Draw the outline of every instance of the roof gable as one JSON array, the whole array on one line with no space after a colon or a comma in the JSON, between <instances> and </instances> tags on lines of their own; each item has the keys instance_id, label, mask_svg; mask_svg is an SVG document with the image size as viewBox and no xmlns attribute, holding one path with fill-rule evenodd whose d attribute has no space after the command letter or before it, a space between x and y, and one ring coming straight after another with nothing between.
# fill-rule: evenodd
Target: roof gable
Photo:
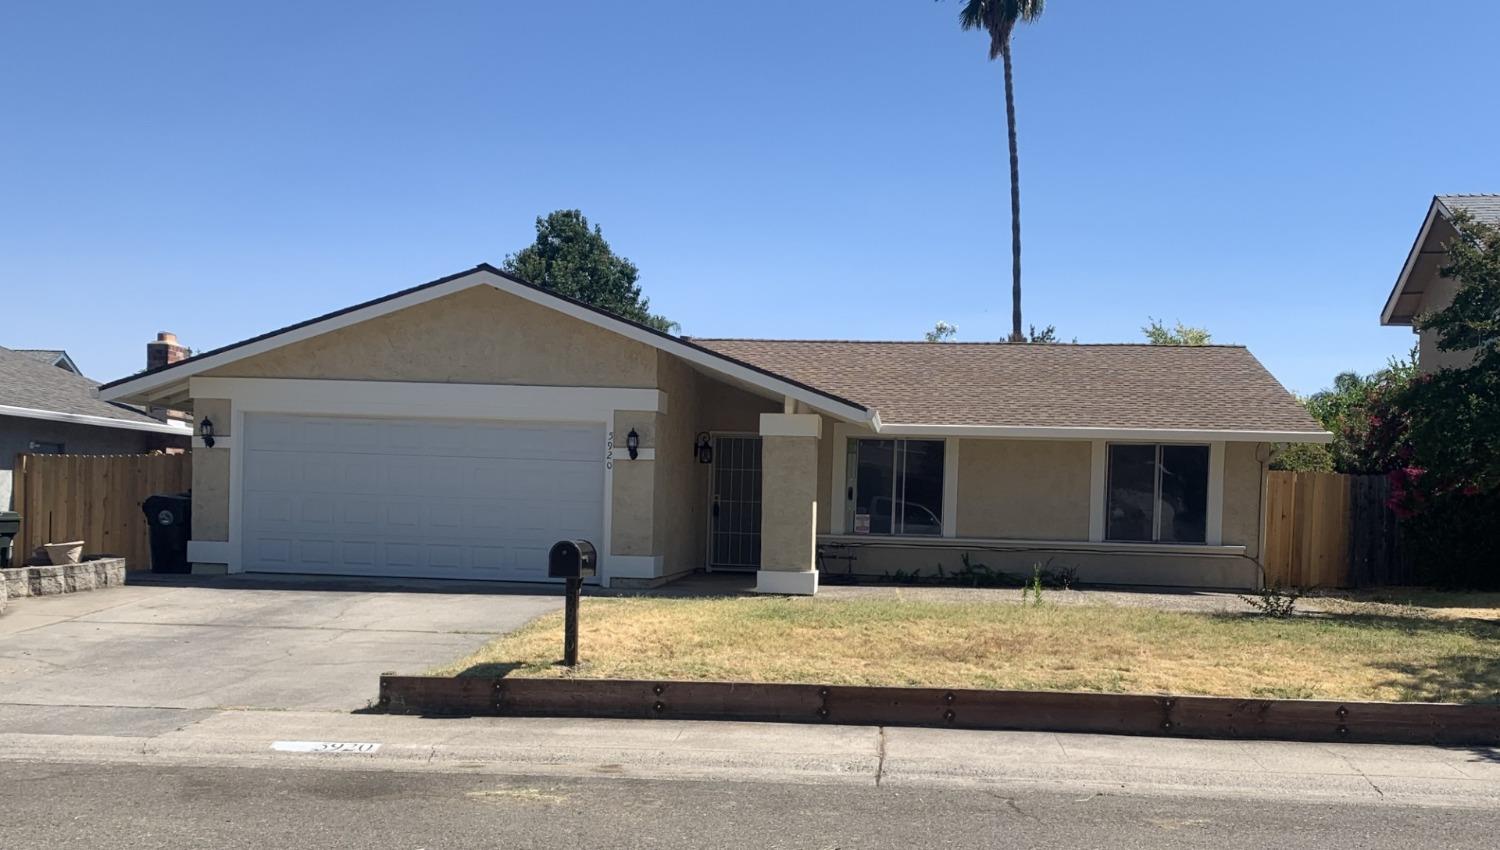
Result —
<instances>
[{"instance_id":1,"label":"roof gable","mask_svg":"<svg viewBox=\"0 0 1500 850\"><path fill-rule=\"evenodd\" d=\"M852 421L869 421L872 411L838 396L710 350L693 343L517 279L486 263L471 269L209 351L145 373L100 385L101 396L113 400L144 401L185 397L188 379L245 359L478 286L490 286L670 353L715 373L802 402L812 408Z\"/></svg>"},{"instance_id":2,"label":"roof gable","mask_svg":"<svg viewBox=\"0 0 1500 850\"><path fill-rule=\"evenodd\" d=\"M65 350L39 349L11 349L16 353L26 356L43 363L82 375L81 371L71 359Z\"/></svg>"},{"instance_id":3,"label":"roof gable","mask_svg":"<svg viewBox=\"0 0 1500 850\"><path fill-rule=\"evenodd\" d=\"M1389 326L1412 325L1429 281L1438 274L1446 252L1443 244L1455 234L1449 223L1458 211L1467 212L1479 221L1500 225L1500 194L1460 194L1434 196L1419 231L1381 313L1381 324Z\"/></svg>"}]
</instances>

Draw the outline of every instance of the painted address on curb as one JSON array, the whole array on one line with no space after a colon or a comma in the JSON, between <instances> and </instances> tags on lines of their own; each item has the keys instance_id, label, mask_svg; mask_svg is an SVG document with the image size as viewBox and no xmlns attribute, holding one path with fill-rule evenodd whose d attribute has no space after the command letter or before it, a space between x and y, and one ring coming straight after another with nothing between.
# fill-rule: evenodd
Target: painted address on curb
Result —
<instances>
[{"instance_id":1,"label":"painted address on curb","mask_svg":"<svg viewBox=\"0 0 1500 850\"><path fill-rule=\"evenodd\" d=\"M381 744L370 742L331 742L309 741L276 741L270 746L273 751L301 753L360 754L371 754L379 750Z\"/></svg>"}]
</instances>

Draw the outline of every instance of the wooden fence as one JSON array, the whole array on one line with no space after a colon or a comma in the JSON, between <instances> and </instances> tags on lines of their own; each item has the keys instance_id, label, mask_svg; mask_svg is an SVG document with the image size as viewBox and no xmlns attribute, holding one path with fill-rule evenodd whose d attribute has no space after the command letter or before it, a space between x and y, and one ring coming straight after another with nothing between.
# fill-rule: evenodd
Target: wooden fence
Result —
<instances>
[{"instance_id":1,"label":"wooden fence","mask_svg":"<svg viewBox=\"0 0 1500 850\"><path fill-rule=\"evenodd\" d=\"M1266 531L1263 559L1268 586L1341 588L1407 584L1413 579L1410 561L1402 552L1399 522L1387 505L1390 484L1384 476L1272 471L1267 478Z\"/></svg>"},{"instance_id":2,"label":"wooden fence","mask_svg":"<svg viewBox=\"0 0 1500 850\"><path fill-rule=\"evenodd\" d=\"M185 453L152 455L18 455L14 475L14 506L23 515L15 550L17 561L27 558L34 548L48 542L84 540L84 552L116 555L126 558L129 570L150 569L148 526L140 505L151 495L183 492L191 487L191 455Z\"/></svg>"}]
</instances>

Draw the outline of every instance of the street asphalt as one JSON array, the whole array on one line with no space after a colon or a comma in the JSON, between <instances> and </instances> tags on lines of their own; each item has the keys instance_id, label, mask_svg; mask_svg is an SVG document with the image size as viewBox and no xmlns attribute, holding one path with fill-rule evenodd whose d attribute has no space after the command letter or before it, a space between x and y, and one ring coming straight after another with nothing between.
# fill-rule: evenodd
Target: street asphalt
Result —
<instances>
[{"instance_id":1,"label":"street asphalt","mask_svg":"<svg viewBox=\"0 0 1500 850\"><path fill-rule=\"evenodd\" d=\"M37 850L88 848L390 848L401 850L464 848L808 848L993 848L1149 850L1237 847L1332 850L1340 848L1493 848L1500 831L1500 810L1409 807L1368 800L1301 802L1147 796L1091 791L866 786L468 775L461 771L419 773L228 767L161 767L0 763L0 784L5 790L4 846Z\"/></svg>"}]
</instances>

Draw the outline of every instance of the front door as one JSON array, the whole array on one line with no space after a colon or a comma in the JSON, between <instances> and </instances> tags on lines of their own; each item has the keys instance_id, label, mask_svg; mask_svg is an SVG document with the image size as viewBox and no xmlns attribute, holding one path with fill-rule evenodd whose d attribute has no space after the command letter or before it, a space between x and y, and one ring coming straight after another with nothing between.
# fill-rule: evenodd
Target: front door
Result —
<instances>
[{"instance_id":1,"label":"front door","mask_svg":"<svg viewBox=\"0 0 1500 850\"><path fill-rule=\"evenodd\" d=\"M715 437L710 511L709 566L711 570L757 570L760 564L761 480L761 439L757 436L720 436Z\"/></svg>"}]
</instances>

